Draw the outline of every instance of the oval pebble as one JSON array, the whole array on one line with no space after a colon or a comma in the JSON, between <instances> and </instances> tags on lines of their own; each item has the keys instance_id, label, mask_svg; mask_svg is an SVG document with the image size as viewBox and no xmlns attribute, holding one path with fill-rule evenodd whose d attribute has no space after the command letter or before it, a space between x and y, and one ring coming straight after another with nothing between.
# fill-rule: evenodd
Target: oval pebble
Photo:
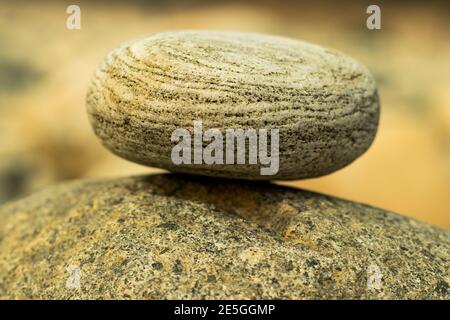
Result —
<instances>
[{"instance_id":1,"label":"oval pebble","mask_svg":"<svg viewBox=\"0 0 450 320\"><path fill-rule=\"evenodd\" d=\"M296 179L316 177L330 173L348 165L368 149L376 133L379 116L379 101L375 81L367 69L353 59L338 52L305 42L286 38L252 33L197 31L179 31L162 33L129 42L110 52L96 73L87 95L87 107L90 121L97 135L106 147L119 156L137 163L163 168L176 172L241 179ZM191 149L190 162L175 164L172 155L176 143L172 138L175 129L188 129L194 146L194 121L201 121L203 135L209 128L223 134L223 161L194 163L195 150ZM274 129L278 130L279 148L272 153L270 166L276 167L275 158L279 159L278 168L266 175L260 169L269 166L258 153L257 163L250 163L250 141L245 147L246 156L244 163L232 163L226 159L226 129L256 130L261 144L261 129L268 129L268 150L275 146ZM199 147L205 147L211 142L204 139ZM200 156L207 150L201 149Z\"/></svg>"}]
</instances>

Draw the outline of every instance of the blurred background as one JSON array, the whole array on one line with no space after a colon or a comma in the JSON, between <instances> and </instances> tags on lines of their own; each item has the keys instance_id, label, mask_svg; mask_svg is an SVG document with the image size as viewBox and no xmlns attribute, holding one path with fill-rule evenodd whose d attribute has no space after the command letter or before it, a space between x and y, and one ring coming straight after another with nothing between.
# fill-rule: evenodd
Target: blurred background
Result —
<instances>
[{"instance_id":1,"label":"blurred background","mask_svg":"<svg viewBox=\"0 0 450 320\"><path fill-rule=\"evenodd\" d=\"M156 32L180 29L212 29L260 32L298 38L342 51L368 66L378 81L382 110L379 129L375 142L368 152L349 166L329 176L286 184L317 191L373 205L397 212L450 229L450 7L448 2L412 2L407 4L369 1L303 3L296 1L161 1L116 2L106 1L0 1L0 204L61 181L82 178L121 176L156 171L120 159L104 149L89 126L85 109L85 93L95 69L107 53L124 41ZM366 29L366 9L371 3L381 6L382 30ZM81 7L81 30L66 29L67 7L75 3Z\"/></svg>"}]
</instances>

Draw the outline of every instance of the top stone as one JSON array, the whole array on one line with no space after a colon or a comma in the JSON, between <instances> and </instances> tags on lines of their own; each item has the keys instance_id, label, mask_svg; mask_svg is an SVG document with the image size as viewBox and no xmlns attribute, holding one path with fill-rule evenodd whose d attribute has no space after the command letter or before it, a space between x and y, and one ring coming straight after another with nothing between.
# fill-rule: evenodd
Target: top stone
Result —
<instances>
[{"instance_id":1,"label":"top stone","mask_svg":"<svg viewBox=\"0 0 450 320\"><path fill-rule=\"evenodd\" d=\"M130 42L112 51L96 73L87 95L87 107L91 124L105 146L116 154L132 161L177 172L233 178L254 179L295 179L315 177L330 173L347 165L367 150L375 136L379 115L379 103L375 81L366 68L354 60L340 53L304 42L279 37L248 33L193 31L183 31L158 34ZM233 129L243 129L246 143L242 145L225 134Z\"/></svg>"}]
</instances>

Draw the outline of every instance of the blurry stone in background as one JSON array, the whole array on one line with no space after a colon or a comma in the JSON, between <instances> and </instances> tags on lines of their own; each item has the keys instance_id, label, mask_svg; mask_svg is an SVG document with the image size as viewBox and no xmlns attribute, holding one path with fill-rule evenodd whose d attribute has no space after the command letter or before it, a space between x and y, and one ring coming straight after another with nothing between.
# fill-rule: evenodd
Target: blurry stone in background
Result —
<instances>
[{"instance_id":1,"label":"blurry stone in background","mask_svg":"<svg viewBox=\"0 0 450 320\"><path fill-rule=\"evenodd\" d=\"M2 203L10 199L22 194L26 193L30 188L29 184L33 179L32 175L36 170L32 161L27 161L20 158L16 159L13 157L2 157L0 160L0 202Z\"/></svg>"}]
</instances>

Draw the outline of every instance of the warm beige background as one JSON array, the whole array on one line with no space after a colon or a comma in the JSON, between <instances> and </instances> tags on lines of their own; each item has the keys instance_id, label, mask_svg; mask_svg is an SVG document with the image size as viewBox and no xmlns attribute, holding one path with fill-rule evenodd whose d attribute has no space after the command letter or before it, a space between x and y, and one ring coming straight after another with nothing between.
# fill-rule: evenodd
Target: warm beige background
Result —
<instances>
[{"instance_id":1,"label":"warm beige background","mask_svg":"<svg viewBox=\"0 0 450 320\"><path fill-rule=\"evenodd\" d=\"M370 32L365 26L367 4L363 2L344 3L324 2L319 5L302 5L297 2L263 1L220 2L216 1L159 1L152 5L144 5L144 1L127 4L104 2L79 2L82 13L82 30L70 31L65 28L66 7L73 2L5 2L0 2L0 203L59 181L84 177L103 177L145 172L152 170L118 159L103 149L89 127L84 106L85 92L95 68L107 52L125 40L156 32L185 28L218 29L265 32L299 38L338 49L358 59L371 69L379 83L382 106L381 124L375 143L367 153L345 169L325 177L291 184L370 204L412 216L450 229L450 17L444 1L434 5L416 2L405 7L381 4L383 30Z\"/></svg>"}]
</instances>

